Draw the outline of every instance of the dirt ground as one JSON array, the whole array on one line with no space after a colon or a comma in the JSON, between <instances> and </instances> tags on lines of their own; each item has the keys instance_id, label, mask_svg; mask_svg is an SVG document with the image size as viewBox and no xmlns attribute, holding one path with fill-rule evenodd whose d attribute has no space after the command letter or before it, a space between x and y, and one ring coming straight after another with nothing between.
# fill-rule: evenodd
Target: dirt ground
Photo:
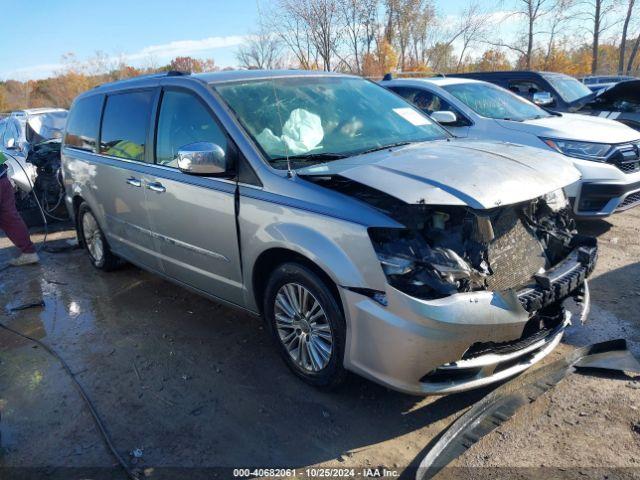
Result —
<instances>
[{"instance_id":1,"label":"dirt ground","mask_svg":"<svg viewBox=\"0 0 640 480\"><path fill-rule=\"evenodd\" d=\"M231 478L231 471L199 470L211 467L311 467L370 468L383 466L403 478L412 478L418 463L443 430L488 390L441 397L418 398L396 393L354 376L343 390L325 394L301 383L284 367L258 319L221 306L130 266L107 275L92 268L82 250L43 254L41 266L0 271L0 317L5 324L50 345L65 359L92 400L122 457L152 478L169 471L172 478L195 478L195 472L207 471L207 478ZM622 375L597 377L573 374L479 442L439 475L443 478L640 478L640 379ZM56 360L30 342L0 329L0 468L1 479L38 473L72 479L81 468L93 468L94 477L124 478L104 444L83 401ZM600 261L591 282L593 307L588 325L572 327L549 362L575 347L611 338L627 338L635 354L640 357L640 208L604 220L580 224L581 230L600 237ZM7 239L0 237L0 266L15 253ZM67 230L50 235L51 245L63 245L74 233ZM44 300L44 306L12 313L13 306ZM141 457L131 455L136 448Z\"/></svg>"}]
</instances>

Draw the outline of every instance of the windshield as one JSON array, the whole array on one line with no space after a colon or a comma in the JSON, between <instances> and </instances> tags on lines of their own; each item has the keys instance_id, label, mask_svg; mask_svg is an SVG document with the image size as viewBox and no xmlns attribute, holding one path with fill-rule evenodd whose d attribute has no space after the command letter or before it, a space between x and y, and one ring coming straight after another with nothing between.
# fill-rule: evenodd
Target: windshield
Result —
<instances>
[{"instance_id":1,"label":"windshield","mask_svg":"<svg viewBox=\"0 0 640 480\"><path fill-rule=\"evenodd\" d=\"M489 118L506 120L521 121L549 117L549 113L534 104L507 90L489 83L458 83L460 84L445 85L442 87L481 116Z\"/></svg>"},{"instance_id":2,"label":"windshield","mask_svg":"<svg viewBox=\"0 0 640 480\"><path fill-rule=\"evenodd\" d=\"M261 148L266 158L274 168L287 169L287 157L296 168L319 162L324 162L390 146L445 138L449 135L431 120L393 93L371 82L359 78L318 76L303 76L241 81L212 85L233 111L242 125Z\"/></svg>"},{"instance_id":3,"label":"windshield","mask_svg":"<svg viewBox=\"0 0 640 480\"><path fill-rule=\"evenodd\" d=\"M570 103L592 94L593 92L584 84L574 78L561 74L545 74L544 77L551 85L565 102Z\"/></svg>"}]
</instances>

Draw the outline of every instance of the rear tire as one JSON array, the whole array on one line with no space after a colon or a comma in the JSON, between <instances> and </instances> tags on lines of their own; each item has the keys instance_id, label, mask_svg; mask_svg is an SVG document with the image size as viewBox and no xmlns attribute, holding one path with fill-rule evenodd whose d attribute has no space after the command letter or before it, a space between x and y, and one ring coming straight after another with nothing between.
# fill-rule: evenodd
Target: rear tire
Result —
<instances>
[{"instance_id":1,"label":"rear tire","mask_svg":"<svg viewBox=\"0 0 640 480\"><path fill-rule=\"evenodd\" d=\"M334 296L324 280L304 265L294 262L282 264L273 272L266 287L263 310L266 322L278 350L287 365L295 375L311 385L325 389L333 389L344 383L348 373L343 366L346 337L346 324L341 310Z\"/></svg>"},{"instance_id":2,"label":"rear tire","mask_svg":"<svg viewBox=\"0 0 640 480\"><path fill-rule=\"evenodd\" d=\"M78 231L80 239L88 254L92 265L96 268L105 271L112 271L122 266L124 262L112 252L100 227L94 214L86 203L82 203L79 208L78 213Z\"/></svg>"}]
</instances>

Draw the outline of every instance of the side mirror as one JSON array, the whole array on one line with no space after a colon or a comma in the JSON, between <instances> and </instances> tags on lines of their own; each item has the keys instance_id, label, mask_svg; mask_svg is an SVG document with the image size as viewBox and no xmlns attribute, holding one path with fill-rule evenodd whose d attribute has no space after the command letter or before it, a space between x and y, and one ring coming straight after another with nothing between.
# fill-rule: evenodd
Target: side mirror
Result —
<instances>
[{"instance_id":1,"label":"side mirror","mask_svg":"<svg viewBox=\"0 0 640 480\"><path fill-rule=\"evenodd\" d=\"M549 106L553 104L554 100L550 92L537 92L533 94L533 103L539 106Z\"/></svg>"},{"instance_id":2,"label":"side mirror","mask_svg":"<svg viewBox=\"0 0 640 480\"><path fill-rule=\"evenodd\" d=\"M458 119L455 113L450 111L436 111L431 114L432 119L439 123L439 124L448 125L456 123Z\"/></svg>"},{"instance_id":3,"label":"side mirror","mask_svg":"<svg viewBox=\"0 0 640 480\"><path fill-rule=\"evenodd\" d=\"M184 173L199 175L211 175L222 174L228 171L230 166L226 157L225 152L219 145L207 142L196 142L182 147L178 150L177 157L177 164L179 169Z\"/></svg>"}]
</instances>

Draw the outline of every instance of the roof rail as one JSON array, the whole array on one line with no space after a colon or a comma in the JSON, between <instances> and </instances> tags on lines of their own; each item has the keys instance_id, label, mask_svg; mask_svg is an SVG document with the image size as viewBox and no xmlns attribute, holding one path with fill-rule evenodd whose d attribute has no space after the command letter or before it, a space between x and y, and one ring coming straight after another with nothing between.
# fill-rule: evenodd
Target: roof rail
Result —
<instances>
[{"instance_id":1,"label":"roof rail","mask_svg":"<svg viewBox=\"0 0 640 480\"><path fill-rule=\"evenodd\" d=\"M182 76L191 75L191 73L190 71L170 70L166 73L166 76Z\"/></svg>"},{"instance_id":2,"label":"roof rail","mask_svg":"<svg viewBox=\"0 0 640 480\"><path fill-rule=\"evenodd\" d=\"M412 75L426 77L437 77L446 78L446 74L439 72L434 73L421 71L402 71L395 74L391 72L386 73L383 78L383 81L387 81L391 80L396 76L410 76Z\"/></svg>"},{"instance_id":3,"label":"roof rail","mask_svg":"<svg viewBox=\"0 0 640 480\"><path fill-rule=\"evenodd\" d=\"M192 73L188 71L170 70L168 71L164 71L153 73L140 75L136 76L108 82L96 85L94 89L109 85L116 83L125 82L135 81L140 79L151 78L171 77L176 76L188 76Z\"/></svg>"}]
</instances>

